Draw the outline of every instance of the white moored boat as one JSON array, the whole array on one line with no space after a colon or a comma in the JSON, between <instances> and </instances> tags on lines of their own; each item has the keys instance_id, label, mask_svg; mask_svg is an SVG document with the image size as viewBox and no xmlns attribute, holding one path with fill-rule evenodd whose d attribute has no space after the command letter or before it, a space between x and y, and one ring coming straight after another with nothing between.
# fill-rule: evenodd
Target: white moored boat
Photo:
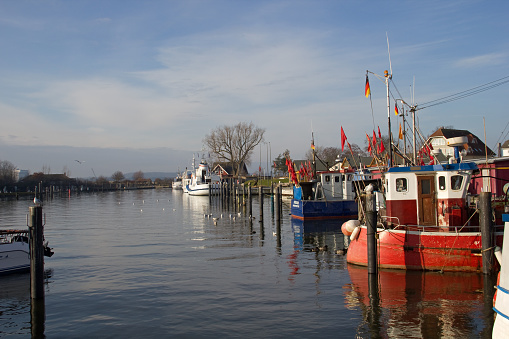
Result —
<instances>
[{"instance_id":1,"label":"white moored boat","mask_svg":"<svg viewBox=\"0 0 509 339\"><path fill-rule=\"evenodd\" d=\"M27 271L30 269L30 265L28 235L28 231L8 230L0 230L0 274L6 274Z\"/></svg>"},{"instance_id":2,"label":"white moored boat","mask_svg":"<svg viewBox=\"0 0 509 339\"><path fill-rule=\"evenodd\" d=\"M212 191L212 194L216 194L219 189L219 179L215 180L211 178L208 164L206 160L202 158L198 167L194 172L191 177L191 182L186 185L187 192L191 195L208 196Z\"/></svg>"},{"instance_id":3,"label":"white moored boat","mask_svg":"<svg viewBox=\"0 0 509 339\"><path fill-rule=\"evenodd\" d=\"M172 185L172 189L175 190L181 190L183 189L182 180L182 176L179 172L178 174L173 180Z\"/></svg>"}]
</instances>

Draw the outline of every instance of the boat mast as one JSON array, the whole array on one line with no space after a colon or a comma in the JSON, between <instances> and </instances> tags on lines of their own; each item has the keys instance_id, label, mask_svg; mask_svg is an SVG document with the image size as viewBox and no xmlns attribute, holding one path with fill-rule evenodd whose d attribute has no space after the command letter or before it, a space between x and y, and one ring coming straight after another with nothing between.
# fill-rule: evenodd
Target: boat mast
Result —
<instances>
[{"instance_id":1,"label":"boat mast","mask_svg":"<svg viewBox=\"0 0 509 339\"><path fill-rule=\"evenodd\" d=\"M390 110L390 100L389 85L389 81L392 77L392 73L391 75L386 69L384 73L386 86L387 94L387 104L388 120L388 124L389 144L389 161L388 166L392 166L392 137L391 129Z\"/></svg>"},{"instance_id":2,"label":"boat mast","mask_svg":"<svg viewBox=\"0 0 509 339\"><path fill-rule=\"evenodd\" d=\"M402 114L403 122L403 127L402 132L404 148L405 161L405 165L407 165L407 152L406 135L406 125L405 110L403 106L403 116ZM398 137L399 139L399 134ZM399 144L399 141L398 142Z\"/></svg>"},{"instance_id":3,"label":"boat mast","mask_svg":"<svg viewBox=\"0 0 509 339\"><path fill-rule=\"evenodd\" d=\"M313 172L311 176L311 179L315 178L314 177L314 173L316 173L316 164L315 151L314 138L314 134L312 130L312 137L311 141L312 147L312 156Z\"/></svg>"},{"instance_id":4,"label":"boat mast","mask_svg":"<svg viewBox=\"0 0 509 339\"><path fill-rule=\"evenodd\" d=\"M416 109L415 106L411 106L411 108L410 110L412 114L412 127L413 131L412 136L413 134L413 162L415 166L417 164L416 149L416 130L415 113Z\"/></svg>"}]
</instances>

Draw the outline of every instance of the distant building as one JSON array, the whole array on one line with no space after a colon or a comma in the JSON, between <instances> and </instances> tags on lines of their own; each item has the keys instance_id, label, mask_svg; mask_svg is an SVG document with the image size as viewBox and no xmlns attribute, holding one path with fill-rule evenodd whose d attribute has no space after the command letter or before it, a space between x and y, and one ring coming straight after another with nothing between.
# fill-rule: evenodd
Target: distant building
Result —
<instances>
[{"instance_id":1,"label":"distant building","mask_svg":"<svg viewBox=\"0 0 509 339\"><path fill-rule=\"evenodd\" d=\"M211 172L221 177L230 177L233 175L234 171L230 163L222 162L218 163L215 163ZM238 175L241 177L245 177L249 175L248 172L247 167L245 163L243 163L241 167L240 172Z\"/></svg>"},{"instance_id":2,"label":"distant building","mask_svg":"<svg viewBox=\"0 0 509 339\"><path fill-rule=\"evenodd\" d=\"M461 130L440 128L430 136L426 144L430 143L435 151L439 150L444 157L449 158L454 156L454 147L448 146L447 143L447 139L459 137L467 137L468 141L460 149L463 159L467 159L472 160L486 157L486 151L489 158L496 154L488 147L475 135L467 130Z\"/></svg>"},{"instance_id":3,"label":"distant building","mask_svg":"<svg viewBox=\"0 0 509 339\"><path fill-rule=\"evenodd\" d=\"M14 171L14 178L15 182L19 182L19 181L24 179L24 178L28 177L29 174L28 170L24 170L16 169Z\"/></svg>"},{"instance_id":4,"label":"distant building","mask_svg":"<svg viewBox=\"0 0 509 339\"><path fill-rule=\"evenodd\" d=\"M509 140L508 140L504 142L501 146L501 156L509 156Z\"/></svg>"}]
</instances>

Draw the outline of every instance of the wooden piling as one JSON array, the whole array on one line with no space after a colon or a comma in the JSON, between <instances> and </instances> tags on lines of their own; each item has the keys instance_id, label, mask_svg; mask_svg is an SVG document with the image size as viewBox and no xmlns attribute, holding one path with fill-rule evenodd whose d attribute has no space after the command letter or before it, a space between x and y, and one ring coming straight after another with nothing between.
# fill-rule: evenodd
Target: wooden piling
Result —
<instances>
[{"instance_id":1,"label":"wooden piling","mask_svg":"<svg viewBox=\"0 0 509 339\"><path fill-rule=\"evenodd\" d=\"M259 196L260 214L260 222L263 222L263 187L261 186L258 187L259 192Z\"/></svg>"},{"instance_id":2,"label":"wooden piling","mask_svg":"<svg viewBox=\"0 0 509 339\"><path fill-rule=\"evenodd\" d=\"M252 191L251 184L249 184L247 190L247 196L248 194L247 201L248 199L247 204L248 214L251 218L252 216Z\"/></svg>"},{"instance_id":3,"label":"wooden piling","mask_svg":"<svg viewBox=\"0 0 509 339\"><path fill-rule=\"evenodd\" d=\"M493 228L492 223L491 192L481 192L479 196L479 205L480 209L479 216L479 223L481 231L482 259L482 274L489 274L492 272L494 260L493 259L494 254L493 243Z\"/></svg>"},{"instance_id":4,"label":"wooden piling","mask_svg":"<svg viewBox=\"0 0 509 339\"><path fill-rule=\"evenodd\" d=\"M368 274L377 274L377 249L376 247L377 243L376 234L377 219L376 202L375 195L369 192L365 196L366 211L365 213L366 217L367 235L367 245L368 267Z\"/></svg>"},{"instance_id":5,"label":"wooden piling","mask_svg":"<svg viewBox=\"0 0 509 339\"><path fill-rule=\"evenodd\" d=\"M29 209L29 220L30 242L29 246L30 250L30 272L31 294L31 299L40 299L44 298L44 290L43 286L44 282L44 256L42 212L42 206L31 206Z\"/></svg>"}]
</instances>

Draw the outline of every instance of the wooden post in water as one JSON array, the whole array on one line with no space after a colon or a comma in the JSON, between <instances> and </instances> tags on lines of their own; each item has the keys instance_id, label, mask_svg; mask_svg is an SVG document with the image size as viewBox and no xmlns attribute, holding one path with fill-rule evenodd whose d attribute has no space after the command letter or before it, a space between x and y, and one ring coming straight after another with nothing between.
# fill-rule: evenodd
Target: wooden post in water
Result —
<instances>
[{"instance_id":1,"label":"wooden post in water","mask_svg":"<svg viewBox=\"0 0 509 339\"><path fill-rule=\"evenodd\" d=\"M31 294L31 299L40 299L44 298L44 254L43 239L42 206L29 206L29 225L30 237L29 241L30 255L30 272Z\"/></svg>"},{"instance_id":2,"label":"wooden post in water","mask_svg":"<svg viewBox=\"0 0 509 339\"><path fill-rule=\"evenodd\" d=\"M279 194L279 185L277 185L275 190L274 193L274 200L273 198L274 205L274 209L275 219L278 223L280 220L280 213Z\"/></svg>"},{"instance_id":3,"label":"wooden post in water","mask_svg":"<svg viewBox=\"0 0 509 339\"><path fill-rule=\"evenodd\" d=\"M250 182L248 185L247 192L248 197L247 198L248 202L247 203L247 207L248 211L247 212L250 217L252 217L252 190Z\"/></svg>"},{"instance_id":4,"label":"wooden post in water","mask_svg":"<svg viewBox=\"0 0 509 339\"><path fill-rule=\"evenodd\" d=\"M258 188L259 193L259 197L260 213L260 222L263 222L263 188L264 187L260 186Z\"/></svg>"},{"instance_id":5,"label":"wooden post in water","mask_svg":"<svg viewBox=\"0 0 509 339\"><path fill-rule=\"evenodd\" d=\"M479 222L481 231L482 257L482 274L491 274L493 267L493 258L494 254L493 245L493 234L492 219L491 196L492 192L481 192L479 196L480 207L479 218Z\"/></svg>"},{"instance_id":6,"label":"wooden post in water","mask_svg":"<svg viewBox=\"0 0 509 339\"><path fill-rule=\"evenodd\" d=\"M365 196L366 211L365 213L366 217L367 235L367 247L368 269L368 274L377 274L377 250L376 246L377 244L376 233L377 219L376 202L375 195L369 192Z\"/></svg>"}]
</instances>

